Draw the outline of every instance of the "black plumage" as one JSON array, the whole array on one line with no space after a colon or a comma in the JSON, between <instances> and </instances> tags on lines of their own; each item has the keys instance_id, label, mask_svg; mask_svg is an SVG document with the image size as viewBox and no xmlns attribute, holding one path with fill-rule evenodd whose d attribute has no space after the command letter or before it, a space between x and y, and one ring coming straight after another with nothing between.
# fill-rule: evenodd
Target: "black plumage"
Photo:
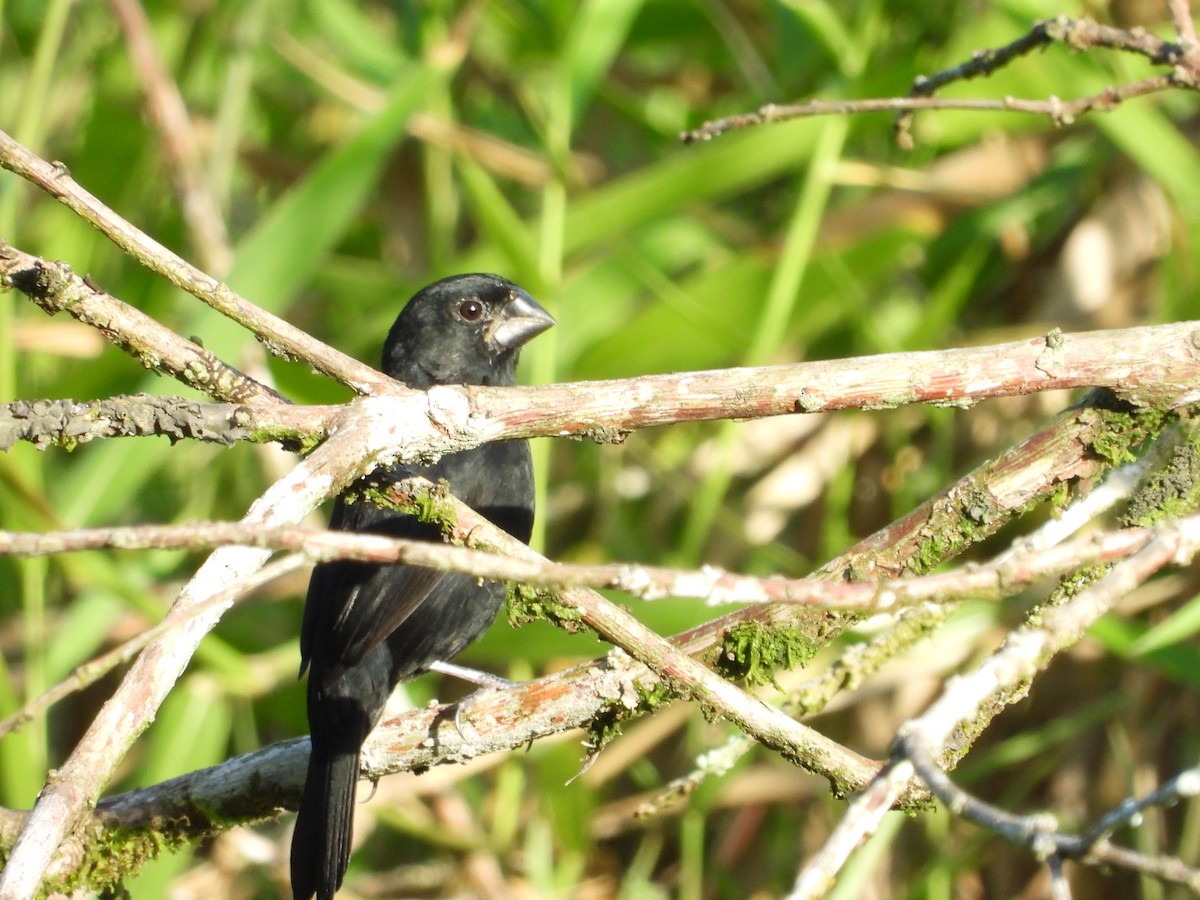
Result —
<instances>
[{"instance_id":1,"label":"black plumage","mask_svg":"<svg viewBox=\"0 0 1200 900\"><path fill-rule=\"evenodd\" d=\"M342 882L350 855L351 825L362 743L379 719L396 684L452 657L489 627L503 601L503 585L417 567L338 561L318 565L312 574L304 612L301 638L302 670L308 669L308 710L312 749L291 851L292 888L295 900L330 900ZM418 292L400 313L384 344L382 371L416 389L445 384L513 385L520 346L555 322L526 292L497 275L475 274L443 279ZM522 542L530 539L534 510L533 470L525 441L508 441L447 455L434 464L410 469L435 482L443 478L456 496ZM330 527L440 542L438 527L364 501L350 504L338 498Z\"/></svg>"}]
</instances>

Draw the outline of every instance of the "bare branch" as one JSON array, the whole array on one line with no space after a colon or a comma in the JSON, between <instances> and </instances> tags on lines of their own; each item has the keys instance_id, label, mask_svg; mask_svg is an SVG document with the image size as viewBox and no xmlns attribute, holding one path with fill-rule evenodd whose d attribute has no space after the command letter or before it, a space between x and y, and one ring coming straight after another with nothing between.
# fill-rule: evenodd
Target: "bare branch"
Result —
<instances>
[{"instance_id":1,"label":"bare branch","mask_svg":"<svg viewBox=\"0 0 1200 900\"><path fill-rule=\"evenodd\" d=\"M180 626L169 629L143 651L62 766L52 772L0 875L0 899L22 900L34 894L58 845L93 805L128 748L147 725L184 668L202 637L212 628L227 604L216 604L202 615L190 617L190 609L261 567L270 552L246 547L227 547L213 553L184 588L167 615L167 620L186 619ZM396 439L383 423L365 420L347 424L254 503L242 521L267 526L295 522L363 472L362 454L372 457L371 448Z\"/></svg>"},{"instance_id":2,"label":"bare branch","mask_svg":"<svg viewBox=\"0 0 1200 900\"><path fill-rule=\"evenodd\" d=\"M460 392L471 400L472 419L491 420L479 426L489 439L551 435L581 434L598 439L618 439L630 429L681 422L722 418L751 418L852 408L877 409L917 403L966 407L987 398L1054 389L1100 386L1111 388L1118 398L1141 405L1183 405L1200 398L1200 323L1186 322L1113 331L1064 335L1056 331L1045 337L986 347L895 354L757 368L723 370L519 388L436 388L429 394L444 397ZM519 407L508 398L519 395L523 398Z\"/></svg>"},{"instance_id":3,"label":"bare branch","mask_svg":"<svg viewBox=\"0 0 1200 900\"><path fill-rule=\"evenodd\" d=\"M277 401L283 399L278 393L228 365L194 342L182 337L135 308L113 297L74 273L68 264L51 262L23 252L0 240L0 286L17 288L51 316L64 310L80 321L97 328L107 340L134 356L143 366L164 372L213 397L239 402L250 400ZM0 146L5 137L0 131Z\"/></svg>"},{"instance_id":4,"label":"bare branch","mask_svg":"<svg viewBox=\"0 0 1200 900\"><path fill-rule=\"evenodd\" d=\"M925 110L1014 111L1048 116L1056 126L1063 126L1088 113L1110 110L1130 99L1172 89L1196 90L1200 75L1195 55L1182 28L1180 43L1167 42L1142 29L1124 30L1085 19L1062 16L1036 23L1027 34L1000 48L977 51L969 61L935 74L916 78L908 97L764 105L755 111L713 120L679 135L684 143L709 140L732 130L809 116L887 111L899 112L895 127L898 143L907 149L912 147L911 124L913 112ZM1075 51L1104 48L1136 54L1155 64L1172 67L1169 72L1122 85L1112 86L1094 95L1068 100L1053 97L1037 100L1008 97L997 99L934 98L930 95L948 84L991 74L1027 54L1051 44L1062 44Z\"/></svg>"},{"instance_id":5,"label":"bare branch","mask_svg":"<svg viewBox=\"0 0 1200 900\"><path fill-rule=\"evenodd\" d=\"M1054 862L1069 859L1087 864L1122 867L1163 880L1186 885L1194 892L1200 891L1200 869L1188 866L1178 859L1166 859L1115 846L1108 842L1112 832L1122 827L1137 826L1147 808L1172 806L1200 792L1200 768L1185 770L1165 785L1139 799L1130 799L1104 816L1084 833L1076 834L1062 832L1053 816L1042 813L1016 815L985 802L954 784L921 743L902 739L896 750L911 761L917 773L947 808L980 826L999 833L1015 843L1027 847L1036 858Z\"/></svg>"},{"instance_id":6,"label":"bare branch","mask_svg":"<svg viewBox=\"0 0 1200 900\"><path fill-rule=\"evenodd\" d=\"M872 356L854 359L517 388L439 387L422 396L382 376L378 389L405 404L423 403L429 422L410 422L429 437L416 451L423 455L465 449L489 440L537 436L585 435L598 440L620 440L630 430L669 423L727 418L747 418L851 408L883 408L910 403L967 406L986 398L1085 386L1107 386L1121 398L1139 404L1185 404L1200 396L1200 323L1186 322L1119 330L1065 335L1056 330L1041 338L984 347ZM0 244L0 276L51 310L65 307L101 327L117 343L136 352L145 364L165 369L196 388L227 399L278 401L277 395L124 304L89 287L63 264L48 263ZM299 429L317 424L311 413L297 413ZM269 421L280 421L278 409L252 414Z\"/></svg>"},{"instance_id":7,"label":"bare branch","mask_svg":"<svg viewBox=\"0 0 1200 900\"><path fill-rule=\"evenodd\" d=\"M1015 112L1048 116L1058 127L1069 124L1086 113L1111 110L1127 100L1185 86L1168 74L1150 77L1126 85L1110 87L1100 93L1067 101L1054 97L1044 100L1023 99L1010 96L996 99L978 98L948 98L917 96L837 101L816 100L792 104L765 104L756 110L708 121L697 128L680 134L680 139L688 144L712 139L730 131L801 118L829 115L847 115L877 112L893 112L905 115L924 110L990 112ZM912 137L900 138L901 145L908 149L912 144Z\"/></svg>"},{"instance_id":8,"label":"bare branch","mask_svg":"<svg viewBox=\"0 0 1200 900\"><path fill-rule=\"evenodd\" d=\"M1200 893L1200 870L1175 857L1153 856L1128 848L1114 845L1107 841L1102 841L1092 848L1083 861L1087 863L1110 868L1121 868L1134 873L1163 881L1185 885L1194 894Z\"/></svg>"},{"instance_id":9,"label":"bare branch","mask_svg":"<svg viewBox=\"0 0 1200 900\"><path fill-rule=\"evenodd\" d=\"M1102 24L1086 18L1073 19L1064 15L1037 22L1027 34L1000 48L976 51L968 61L931 76L918 78L912 89L917 96L928 96L945 86L954 82L988 76L1026 54L1051 44L1062 44L1074 51L1081 52L1096 48L1106 48L1139 55L1156 65L1175 65L1183 55L1183 48L1178 44L1164 41L1144 29L1128 30Z\"/></svg>"},{"instance_id":10,"label":"bare branch","mask_svg":"<svg viewBox=\"0 0 1200 900\"><path fill-rule=\"evenodd\" d=\"M64 164L45 161L0 130L0 165L43 189L97 229L138 262L245 327L272 352L283 357L303 359L318 370L348 385L361 393L368 393L392 385L392 381L364 364L330 347L276 316L257 307L222 283L198 269L129 223L74 181Z\"/></svg>"},{"instance_id":11,"label":"bare branch","mask_svg":"<svg viewBox=\"0 0 1200 900\"><path fill-rule=\"evenodd\" d=\"M242 522L196 522L178 526L123 526L40 533L0 532L0 556L36 556L104 549L203 549L232 545L301 553L311 564L343 558L383 564L402 563L549 589L582 588L617 590L646 601L669 597L701 600L709 605L775 603L811 605L818 608L870 613L890 612L934 601L1007 596L1045 577L1062 575L1080 567L1124 559L1156 540L1174 541L1176 558L1182 564L1200 549L1200 515L1148 527L1098 532L1081 539L1048 547L1027 546L1020 541L997 559L931 575L838 583L815 577L747 576L710 566L694 571L630 563L589 565L555 562L541 558L519 559L482 550L362 533L335 531L299 526L267 528Z\"/></svg>"},{"instance_id":12,"label":"bare branch","mask_svg":"<svg viewBox=\"0 0 1200 900\"><path fill-rule=\"evenodd\" d=\"M1026 110L1046 114L1057 127L1072 123L1078 116L1095 111L1109 111L1128 99L1171 88L1197 89L1197 71L1188 67L1190 60L1183 45L1164 41L1144 29L1126 30L1098 23L1089 19L1073 19L1064 15L1036 23L1027 35L1000 49L979 51L967 62L931 76L916 78L910 92L912 96L928 97L945 86L954 82L988 75L1033 50L1054 43L1062 44L1074 51L1085 51L1095 48L1107 48L1143 56L1154 64L1172 67L1169 73L1118 86L1112 86L1094 95L1067 101L1054 96L1042 102L1042 108ZM911 133L912 113L908 112L898 116L894 127L898 144L905 149L911 149L914 143Z\"/></svg>"}]
</instances>

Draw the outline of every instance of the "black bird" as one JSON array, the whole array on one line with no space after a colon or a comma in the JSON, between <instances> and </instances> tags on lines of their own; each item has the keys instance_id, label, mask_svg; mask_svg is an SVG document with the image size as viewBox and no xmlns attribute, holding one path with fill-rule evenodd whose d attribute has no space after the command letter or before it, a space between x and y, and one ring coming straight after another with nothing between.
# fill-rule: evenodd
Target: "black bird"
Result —
<instances>
[{"instance_id":1,"label":"black bird","mask_svg":"<svg viewBox=\"0 0 1200 900\"><path fill-rule=\"evenodd\" d=\"M490 626L504 599L503 585L417 567L337 561L317 565L310 580L301 630L301 676L308 669L307 705L311 736L311 755L291 849L291 880L295 900L330 900L343 881L349 858L352 817L362 744L382 714L392 689L400 683L455 655ZM445 278L419 291L400 313L383 346L382 371L418 390L444 384L513 385L521 345L555 324L553 318L521 288L490 273ZM436 464L410 469L434 482L445 478L453 494L513 536L528 542L534 516L534 485L530 452L524 440L488 444L442 457ZM438 527L364 501L348 504L339 497L332 516L331 528L434 541L442 540Z\"/></svg>"}]
</instances>

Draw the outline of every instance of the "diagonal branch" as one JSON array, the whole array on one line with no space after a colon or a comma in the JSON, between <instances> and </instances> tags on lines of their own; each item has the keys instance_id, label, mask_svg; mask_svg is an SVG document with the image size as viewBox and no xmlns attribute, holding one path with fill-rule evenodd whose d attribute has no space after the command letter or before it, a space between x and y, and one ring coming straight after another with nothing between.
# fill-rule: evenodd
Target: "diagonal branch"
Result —
<instances>
[{"instance_id":1,"label":"diagonal branch","mask_svg":"<svg viewBox=\"0 0 1200 900\"><path fill-rule=\"evenodd\" d=\"M15 288L25 294L50 316L64 310L80 321L97 328L106 339L132 355L144 366L161 371L215 398L236 401L277 401L283 399L277 392L228 365L195 342L184 338L139 310L113 297L78 275L65 263L48 261L17 249L0 239L0 286Z\"/></svg>"},{"instance_id":2,"label":"diagonal branch","mask_svg":"<svg viewBox=\"0 0 1200 900\"><path fill-rule=\"evenodd\" d=\"M683 570L628 563L589 565L518 559L464 547L297 526L266 528L242 523L199 522L181 526L129 526L42 533L0 532L0 555L32 556L102 549L204 549L228 544L298 553L282 561L289 571L304 563L349 559L385 564L404 563L557 591L567 588L609 589L648 601L666 597L699 599L709 605L776 603L867 614L892 613L927 603L953 603L969 598L1003 599L1049 576L1064 575L1084 566L1117 561L1141 550L1148 542L1170 536L1177 542L1176 561L1187 560L1200 549L1200 517L1191 517L1150 528L1130 528L1042 548L1019 545L991 561L926 576L832 583L823 577L746 576L707 566L700 570ZM70 694L91 684L183 619L165 621L75 670L63 681L0 722L1 737ZM189 619L228 599L221 593L190 610ZM265 581L282 574L267 566L256 577Z\"/></svg>"},{"instance_id":3,"label":"diagonal branch","mask_svg":"<svg viewBox=\"0 0 1200 900\"><path fill-rule=\"evenodd\" d=\"M925 755L934 758L954 754L961 727L977 728L972 719L1013 692L1018 692L1062 650L1078 641L1088 627L1112 607L1118 600L1175 559L1176 543L1165 535L1113 567L1106 576L1056 607L1040 610L977 670L948 682L939 698L920 716L901 727L892 761L851 805L820 851L807 862L799 875L791 898L820 897L850 854L866 836L876 831L884 814L904 792L911 790L911 778L917 773L913 758Z\"/></svg>"},{"instance_id":4,"label":"diagonal branch","mask_svg":"<svg viewBox=\"0 0 1200 900\"><path fill-rule=\"evenodd\" d=\"M837 794L845 794L876 768L872 762L841 747L833 741L717 675L642 624L635 617L588 588L568 588L553 597L551 617L561 623L584 624L652 670L675 695L696 701L709 716L726 719L800 766L828 778ZM446 495L443 525L452 540L521 560L544 563L544 557L495 526L452 496ZM400 480L389 488L391 495L407 507L435 487L419 476Z\"/></svg>"},{"instance_id":5,"label":"diagonal branch","mask_svg":"<svg viewBox=\"0 0 1200 900\"><path fill-rule=\"evenodd\" d=\"M50 774L0 876L0 899L23 900L35 894L56 849L94 803L136 737L145 729L200 642L228 604L217 604L200 616L190 617L189 610L261 566L271 551L244 547L226 547L212 554L183 589L166 618L187 620L145 648L63 765ZM388 424L364 416L346 424L294 470L274 485L252 506L242 521L267 526L296 522L323 501L362 474L375 449L398 440Z\"/></svg>"},{"instance_id":6,"label":"diagonal branch","mask_svg":"<svg viewBox=\"0 0 1200 900\"><path fill-rule=\"evenodd\" d=\"M348 385L361 393L369 393L392 384L391 380L362 363L319 341L282 319L254 305L221 282L198 269L129 223L77 183L63 164L43 160L0 130L0 165L38 186L96 228L139 263L245 327L272 352L285 357L303 359L318 370Z\"/></svg>"}]
</instances>

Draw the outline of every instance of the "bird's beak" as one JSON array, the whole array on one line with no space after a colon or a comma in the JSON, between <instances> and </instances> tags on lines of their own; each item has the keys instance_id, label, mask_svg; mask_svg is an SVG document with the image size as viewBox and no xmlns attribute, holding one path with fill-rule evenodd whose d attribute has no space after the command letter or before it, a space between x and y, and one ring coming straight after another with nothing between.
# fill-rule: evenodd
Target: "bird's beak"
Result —
<instances>
[{"instance_id":1,"label":"bird's beak","mask_svg":"<svg viewBox=\"0 0 1200 900\"><path fill-rule=\"evenodd\" d=\"M508 301L495 321L491 336L493 342L503 350L517 349L533 338L556 324L555 319L524 291L517 289L512 292Z\"/></svg>"}]
</instances>

